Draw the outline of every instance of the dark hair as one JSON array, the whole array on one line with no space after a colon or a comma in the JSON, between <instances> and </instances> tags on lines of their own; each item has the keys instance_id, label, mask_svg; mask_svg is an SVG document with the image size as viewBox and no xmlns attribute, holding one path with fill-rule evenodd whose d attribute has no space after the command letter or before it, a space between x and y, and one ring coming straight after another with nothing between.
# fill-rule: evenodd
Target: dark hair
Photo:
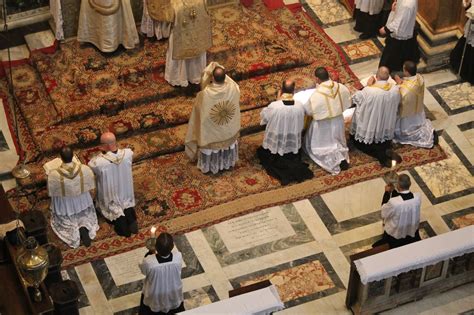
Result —
<instances>
[{"instance_id":1,"label":"dark hair","mask_svg":"<svg viewBox=\"0 0 474 315\"><path fill-rule=\"evenodd\" d=\"M219 83L223 83L225 80L226 73L224 69L220 67L216 67L213 71L213 76L214 82Z\"/></svg>"},{"instance_id":2,"label":"dark hair","mask_svg":"<svg viewBox=\"0 0 474 315\"><path fill-rule=\"evenodd\" d=\"M408 190L409 189L411 185L411 181L409 176L405 174L400 174L398 178L398 184L400 188L400 189L404 190Z\"/></svg>"},{"instance_id":3,"label":"dark hair","mask_svg":"<svg viewBox=\"0 0 474 315\"><path fill-rule=\"evenodd\" d=\"M73 156L73 152L71 148L67 146L66 146L62 148L61 147L60 155L61 159L64 163L68 163L72 162Z\"/></svg>"},{"instance_id":4,"label":"dark hair","mask_svg":"<svg viewBox=\"0 0 474 315\"><path fill-rule=\"evenodd\" d=\"M295 89L295 82L291 80L284 80L282 83L281 91L282 93L286 93L293 94Z\"/></svg>"},{"instance_id":5,"label":"dark hair","mask_svg":"<svg viewBox=\"0 0 474 315\"><path fill-rule=\"evenodd\" d=\"M164 232L157 237L155 247L157 252L160 256L165 257L169 255L174 247L173 237L168 233Z\"/></svg>"},{"instance_id":6,"label":"dark hair","mask_svg":"<svg viewBox=\"0 0 474 315\"><path fill-rule=\"evenodd\" d=\"M315 71L315 76L322 81L326 81L330 79L329 74L325 67L318 67Z\"/></svg>"},{"instance_id":7,"label":"dark hair","mask_svg":"<svg viewBox=\"0 0 474 315\"><path fill-rule=\"evenodd\" d=\"M412 76L416 75L417 73L417 66L415 62L411 61L407 60L409 61L405 61L403 65L404 69Z\"/></svg>"}]
</instances>

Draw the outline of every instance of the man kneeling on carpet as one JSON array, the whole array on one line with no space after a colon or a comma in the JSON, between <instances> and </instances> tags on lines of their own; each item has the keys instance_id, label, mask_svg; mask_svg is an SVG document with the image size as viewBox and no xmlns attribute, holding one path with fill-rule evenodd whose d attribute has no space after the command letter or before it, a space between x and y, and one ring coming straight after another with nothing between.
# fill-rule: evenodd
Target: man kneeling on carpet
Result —
<instances>
[{"instance_id":1,"label":"man kneeling on carpet","mask_svg":"<svg viewBox=\"0 0 474 315\"><path fill-rule=\"evenodd\" d=\"M301 182L314 176L307 164L302 162L301 158L302 132L304 127L305 111L302 103L293 99L295 87L295 82L290 80L283 81L281 90L278 95L278 100L271 103L261 111L261 125L266 125L266 128L262 147L257 149L257 155L261 164L269 175L279 180L283 186L293 181Z\"/></svg>"},{"instance_id":2,"label":"man kneeling on carpet","mask_svg":"<svg viewBox=\"0 0 474 315\"><path fill-rule=\"evenodd\" d=\"M115 231L118 235L128 237L133 233L138 233L138 229L134 207L135 203L132 170L132 165L133 151L127 148L121 149L117 146L115 135L109 131L101 135L102 152L98 155L92 158L88 165L92 168L96 176L97 184L97 201L98 207L105 218L113 223Z\"/></svg>"},{"instance_id":3,"label":"man kneeling on carpet","mask_svg":"<svg viewBox=\"0 0 474 315\"><path fill-rule=\"evenodd\" d=\"M142 273L145 277L141 299L139 313L140 315L163 314L173 314L184 311L183 294L183 289L181 277L182 261L182 254L178 251L172 252L174 245L172 236L167 233L161 233L156 240L156 252L147 253L143 261L139 266Z\"/></svg>"},{"instance_id":4,"label":"man kneeling on carpet","mask_svg":"<svg viewBox=\"0 0 474 315\"><path fill-rule=\"evenodd\" d=\"M240 104L240 90L238 84L227 75L224 68L216 62L211 62L206 68L203 73L201 83L202 90L198 93L195 102L188 124L188 128L185 140L185 151L189 158L193 161L197 159L197 167L204 173L211 172L215 174L222 170L226 170L232 168L238 160L238 139L241 125Z\"/></svg>"},{"instance_id":5,"label":"man kneeling on carpet","mask_svg":"<svg viewBox=\"0 0 474 315\"><path fill-rule=\"evenodd\" d=\"M94 239L99 228L97 217L90 191L95 188L95 183L94 174L88 166L82 164L74 157L72 149L68 147L63 147L60 152L61 159L56 159L44 165L47 175L47 181L48 193L51 198L51 227L58 237L68 245L73 248L78 248L81 242L87 247L91 245L91 239Z\"/></svg>"},{"instance_id":6,"label":"man kneeling on carpet","mask_svg":"<svg viewBox=\"0 0 474 315\"><path fill-rule=\"evenodd\" d=\"M395 248L421 240L419 233L421 198L420 194L410 192L411 181L409 175L402 174L398 176L397 192L391 184L386 185L382 203L381 213L383 221L384 231L382 239L376 242L371 246L375 247L388 243L391 248Z\"/></svg>"}]
</instances>

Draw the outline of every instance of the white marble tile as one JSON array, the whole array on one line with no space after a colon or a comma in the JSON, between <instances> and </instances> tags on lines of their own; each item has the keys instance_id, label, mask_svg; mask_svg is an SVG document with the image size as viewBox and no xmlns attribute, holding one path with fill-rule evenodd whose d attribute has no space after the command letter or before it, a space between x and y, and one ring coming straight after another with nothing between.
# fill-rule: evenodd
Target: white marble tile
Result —
<instances>
[{"instance_id":1,"label":"white marble tile","mask_svg":"<svg viewBox=\"0 0 474 315\"><path fill-rule=\"evenodd\" d=\"M472 146L474 146L474 129L471 129L464 131L463 134L464 135L471 145Z\"/></svg>"},{"instance_id":2,"label":"white marble tile","mask_svg":"<svg viewBox=\"0 0 474 315\"><path fill-rule=\"evenodd\" d=\"M359 33L353 30L353 29L355 22L350 22L352 23L347 23L327 28L324 30L335 43L340 43L352 40L357 39L359 35Z\"/></svg>"},{"instance_id":3,"label":"white marble tile","mask_svg":"<svg viewBox=\"0 0 474 315\"><path fill-rule=\"evenodd\" d=\"M140 300L142 292L140 291L132 294L126 295L115 299L109 300L110 305L114 313L117 312L126 310L140 305Z\"/></svg>"},{"instance_id":4,"label":"white marble tile","mask_svg":"<svg viewBox=\"0 0 474 315\"><path fill-rule=\"evenodd\" d=\"M467 138L465 136L459 129L458 127L453 124L450 125L450 126L446 128L446 131L451 138L455 143L456 145L461 151L471 164L474 164L474 148Z\"/></svg>"},{"instance_id":5,"label":"white marble tile","mask_svg":"<svg viewBox=\"0 0 474 315\"><path fill-rule=\"evenodd\" d=\"M417 167L415 169L422 178L435 197L439 197L457 192L474 186L474 179L466 168L446 143L443 138L440 138L440 144L448 156L447 159Z\"/></svg>"},{"instance_id":6,"label":"white marble tile","mask_svg":"<svg viewBox=\"0 0 474 315\"><path fill-rule=\"evenodd\" d=\"M457 80L457 78L455 74L449 69L444 69L433 72L424 74L423 75L423 76L425 80L425 87L428 87Z\"/></svg>"},{"instance_id":7,"label":"white marble tile","mask_svg":"<svg viewBox=\"0 0 474 315\"><path fill-rule=\"evenodd\" d=\"M350 66L351 69L359 79L360 80L361 80L370 76L373 76L377 72L379 61L377 58L374 58L364 62L356 63Z\"/></svg>"},{"instance_id":8,"label":"white marble tile","mask_svg":"<svg viewBox=\"0 0 474 315\"><path fill-rule=\"evenodd\" d=\"M380 209L385 183L382 178L375 179L359 183L321 195L326 204L338 222L341 222L356 217L373 212ZM346 196L352 196L349 198Z\"/></svg>"},{"instance_id":9,"label":"white marble tile","mask_svg":"<svg viewBox=\"0 0 474 315\"><path fill-rule=\"evenodd\" d=\"M143 247L123 253L106 258L104 260L116 285L118 286L132 282L144 279L144 277L141 272L138 265L142 262L145 255L148 251L145 247Z\"/></svg>"},{"instance_id":10,"label":"white marble tile","mask_svg":"<svg viewBox=\"0 0 474 315\"><path fill-rule=\"evenodd\" d=\"M1 182L2 185L5 192L10 190L16 187L17 186L16 181L14 178L13 179L9 179Z\"/></svg>"},{"instance_id":11,"label":"white marble tile","mask_svg":"<svg viewBox=\"0 0 474 315\"><path fill-rule=\"evenodd\" d=\"M198 230L186 234L188 241L192 247L207 276L215 290L220 300L221 299L228 298L228 291L232 289L232 287L225 274L220 264L215 256L202 231Z\"/></svg>"},{"instance_id":12,"label":"white marble tile","mask_svg":"<svg viewBox=\"0 0 474 315\"><path fill-rule=\"evenodd\" d=\"M466 208L471 207L474 203L474 194L472 194L461 197L445 202L438 204L434 206L438 212L442 215L449 214Z\"/></svg>"},{"instance_id":13,"label":"white marble tile","mask_svg":"<svg viewBox=\"0 0 474 315\"><path fill-rule=\"evenodd\" d=\"M50 47L54 44L55 40L55 37L51 30L45 30L47 31L43 31L26 35L25 36L25 40L30 51L33 51L39 49Z\"/></svg>"},{"instance_id":14,"label":"white marble tile","mask_svg":"<svg viewBox=\"0 0 474 315\"><path fill-rule=\"evenodd\" d=\"M82 315L93 315L97 314L95 313L93 308L91 306L87 306L87 307L80 308L79 310L79 314Z\"/></svg>"},{"instance_id":15,"label":"white marble tile","mask_svg":"<svg viewBox=\"0 0 474 315\"><path fill-rule=\"evenodd\" d=\"M317 241L321 241L327 239L331 239L332 237L330 233L316 212L309 200L305 199L294 203L293 204L313 236Z\"/></svg>"},{"instance_id":16,"label":"white marble tile","mask_svg":"<svg viewBox=\"0 0 474 315\"><path fill-rule=\"evenodd\" d=\"M466 112L465 112L457 114L450 116L450 118L455 125L458 125L474 121L474 111L468 111Z\"/></svg>"},{"instance_id":17,"label":"white marble tile","mask_svg":"<svg viewBox=\"0 0 474 315\"><path fill-rule=\"evenodd\" d=\"M230 265L223 268L225 273L229 279L232 279L243 275L270 268L274 266L286 263L321 252L321 248L317 242L312 242L300 245L266 255L253 259Z\"/></svg>"},{"instance_id":18,"label":"white marble tile","mask_svg":"<svg viewBox=\"0 0 474 315\"><path fill-rule=\"evenodd\" d=\"M259 245L271 242L291 236L296 234L290 223L283 213L280 207L273 207L220 223L214 226L218 232L227 249L232 253L246 249L255 247Z\"/></svg>"},{"instance_id":19,"label":"white marble tile","mask_svg":"<svg viewBox=\"0 0 474 315\"><path fill-rule=\"evenodd\" d=\"M90 263L88 263L76 267L75 269L79 279L80 280L91 306L94 314L113 314L113 311L109 304L95 273Z\"/></svg>"},{"instance_id":20,"label":"white marble tile","mask_svg":"<svg viewBox=\"0 0 474 315\"><path fill-rule=\"evenodd\" d=\"M182 280L183 284L183 291L186 292L198 289L209 285L210 283L208 278L205 273L201 273L201 274L194 276L186 278Z\"/></svg>"},{"instance_id":21,"label":"white marble tile","mask_svg":"<svg viewBox=\"0 0 474 315\"><path fill-rule=\"evenodd\" d=\"M21 45L19 46L11 47L10 50L10 56L12 61L27 59L28 59L30 55L30 51L29 51L27 46L25 45ZM0 51L0 59L4 62L8 62L8 49L4 49Z\"/></svg>"},{"instance_id":22,"label":"white marble tile","mask_svg":"<svg viewBox=\"0 0 474 315\"><path fill-rule=\"evenodd\" d=\"M340 247L349 244L354 243L358 241L370 238L379 235L383 234L383 230L382 221L374 223L357 228L350 230L346 232L340 233L333 236L334 239Z\"/></svg>"}]
</instances>

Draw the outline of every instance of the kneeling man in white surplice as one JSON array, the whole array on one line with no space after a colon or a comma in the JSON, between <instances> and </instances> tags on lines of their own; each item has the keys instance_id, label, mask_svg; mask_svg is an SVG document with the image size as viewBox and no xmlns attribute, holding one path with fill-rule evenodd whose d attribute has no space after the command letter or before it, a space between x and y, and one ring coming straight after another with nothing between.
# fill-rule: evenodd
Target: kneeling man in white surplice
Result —
<instances>
[{"instance_id":1,"label":"kneeling man in white surplice","mask_svg":"<svg viewBox=\"0 0 474 315\"><path fill-rule=\"evenodd\" d=\"M304 105L306 114L313 118L305 137L304 146L304 150L313 161L327 171L334 175L348 168L349 158L345 135L345 130L343 112L351 106L351 96L348 88L342 84L331 80L326 69L322 67L316 69L315 73L317 85L316 89L310 98L308 102Z\"/></svg>"},{"instance_id":2,"label":"kneeling man in white surplice","mask_svg":"<svg viewBox=\"0 0 474 315\"><path fill-rule=\"evenodd\" d=\"M127 49L132 49L139 44L139 38L130 2L130 0L82 0L79 17L79 22L77 38L78 42L88 42L94 44L101 52L112 52L116 50L121 43Z\"/></svg>"},{"instance_id":3,"label":"kneeling man in white surplice","mask_svg":"<svg viewBox=\"0 0 474 315\"><path fill-rule=\"evenodd\" d=\"M121 149L117 146L115 135L110 132L105 132L100 138L103 152L92 158L88 165L92 168L96 176L97 184L97 204L103 216L112 223L117 234L121 236L129 237L133 233L138 233L138 229L135 210L134 211L135 201L132 168L133 156L133 152L130 148Z\"/></svg>"},{"instance_id":4,"label":"kneeling man in white surplice","mask_svg":"<svg viewBox=\"0 0 474 315\"><path fill-rule=\"evenodd\" d=\"M90 246L91 240L95 238L97 230L99 229L96 213L90 191L95 188L95 179L92 170L87 166L82 164L76 159L73 160L73 152L68 146L61 149L60 155L62 162L58 168L51 169L45 165L48 177L47 178L48 193L51 198L51 223L52 229L57 235L62 240L68 245L73 248L79 247L81 240L84 246Z\"/></svg>"},{"instance_id":5,"label":"kneeling man in white surplice","mask_svg":"<svg viewBox=\"0 0 474 315\"><path fill-rule=\"evenodd\" d=\"M415 63L411 61L406 61L403 66L403 80L396 76L395 80L400 87L401 101L396 124L393 142L425 148L432 148L437 142L437 135L430 121L426 118L424 108L424 78L419 74L417 74L417 67Z\"/></svg>"},{"instance_id":6,"label":"kneeling man in white surplice","mask_svg":"<svg viewBox=\"0 0 474 315\"><path fill-rule=\"evenodd\" d=\"M190 83L199 85L202 72L206 66L206 52L212 45L211 19L206 7L204 0L188 0L186 1L172 1L174 12L174 20L170 37L168 49L166 55L165 79L170 85L185 87Z\"/></svg>"},{"instance_id":7,"label":"kneeling man in white surplice","mask_svg":"<svg viewBox=\"0 0 474 315\"><path fill-rule=\"evenodd\" d=\"M174 21L174 13L172 5L170 0L143 0L143 12L141 24L140 28L141 32L149 38L156 36L158 40L169 37L170 35L172 22Z\"/></svg>"},{"instance_id":8,"label":"kneeling man in white surplice","mask_svg":"<svg viewBox=\"0 0 474 315\"><path fill-rule=\"evenodd\" d=\"M185 152L191 160L197 159L197 166L204 173L211 172L215 174L219 171L233 167L238 160L238 139L241 125L240 104L240 90L238 84L225 74L224 68L215 62L211 62L209 66L204 71L201 85L203 90L198 93L189 121L185 142Z\"/></svg>"}]
</instances>

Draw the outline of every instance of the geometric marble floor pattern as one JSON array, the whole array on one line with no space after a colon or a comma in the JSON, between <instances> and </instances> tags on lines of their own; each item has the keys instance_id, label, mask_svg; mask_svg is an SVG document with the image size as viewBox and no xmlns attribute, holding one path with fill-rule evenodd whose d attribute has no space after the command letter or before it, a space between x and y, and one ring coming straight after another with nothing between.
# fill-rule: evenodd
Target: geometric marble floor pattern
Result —
<instances>
[{"instance_id":1,"label":"geometric marble floor pattern","mask_svg":"<svg viewBox=\"0 0 474 315\"><path fill-rule=\"evenodd\" d=\"M378 178L290 204L266 209L175 237L177 249L182 252L184 264L182 273L184 289L185 308L189 309L228 298L228 290L263 280L268 279L277 287L286 308L278 314L350 314L344 304L350 268L348 256L370 247L382 234L380 207L384 184L383 178ZM462 82L448 68L425 75L425 111L440 134L440 144L448 155L448 159L407 170L412 180L412 190L422 194L422 202L420 231L423 239L474 224L474 182L473 178L474 146L474 87ZM73 279L79 284L82 295L80 301L80 314L136 314L143 284L138 265L147 250L139 249L82 265L63 271L63 277ZM307 11L342 48L354 73L361 79L376 71L383 43L379 39L359 40L350 17L337 0L307 0L302 2ZM474 312L474 284L469 284L444 293L407 304L386 312L388 314L469 314Z\"/></svg>"}]
</instances>

